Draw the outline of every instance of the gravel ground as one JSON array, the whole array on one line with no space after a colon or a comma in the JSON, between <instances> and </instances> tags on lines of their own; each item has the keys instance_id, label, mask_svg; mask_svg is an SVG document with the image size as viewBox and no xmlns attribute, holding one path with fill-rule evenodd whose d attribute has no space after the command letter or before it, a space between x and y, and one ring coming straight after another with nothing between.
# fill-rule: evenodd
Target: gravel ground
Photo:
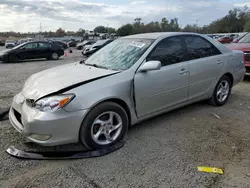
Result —
<instances>
[{"instance_id":1,"label":"gravel ground","mask_svg":"<svg viewBox=\"0 0 250 188\"><path fill-rule=\"evenodd\" d=\"M126 145L121 149L104 157L78 160L52 161L19 160L8 155L4 152L11 144L21 148L36 148L34 144L25 144L25 139L14 130L8 121L0 121L0 188L16 188L36 187L47 188L56 187L88 187L92 188L121 187L146 187L173 188L182 187L213 188L222 187L228 188L233 187L246 188L250 187L250 128L249 124L250 118L249 114L250 108L250 77L244 81L232 89L232 96L224 107L214 107L202 102L191 105L157 117L130 128L126 137ZM25 80L32 74L48 68L79 60L83 57L75 49L73 53L56 61L28 61L16 64L0 64L0 110L10 106L12 97L21 90ZM225 174L221 175L202 173L197 171L196 167L201 165L224 168ZM69 149L82 147L75 144L48 149Z\"/></svg>"}]
</instances>

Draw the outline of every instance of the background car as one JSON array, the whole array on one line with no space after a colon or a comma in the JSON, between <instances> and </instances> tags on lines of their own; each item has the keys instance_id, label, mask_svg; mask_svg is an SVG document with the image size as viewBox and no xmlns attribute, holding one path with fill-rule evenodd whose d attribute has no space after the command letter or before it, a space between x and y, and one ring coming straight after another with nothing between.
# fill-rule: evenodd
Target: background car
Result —
<instances>
[{"instance_id":1,"label":"background car","mask_svg":"<svg viewBox=\"0 0 250 188\"><path fill-rule=\"evenodd\" d=\"M5 46L5 41L0 41L0 46Z\"/></svg>"},{"instance_id":2,"label":"background car","mask_svg":"<svg viewBox=\"0 0 250 188\"><path fill-rule=\"evenodd\" d=\"M84 49L83 54L83 55L89 57L87 56L91 56L91 55L99 50L105 46L113 41L113 39L106 39L104 40L99 40L90 47L91 48Z\"/></svg>"},{"instance_id":3,"label":"background car","mask_svg":"<svg viewBox=\"0 0 250 188\"><path fill-rule=\"evenodd\" d=\"M57 45L61 46L63 49L67 49L69 47L68 44L62 41L52 40L54 41L49 41L49 42L54 44Z\"/></svg>"},{"instance_id":4,"label":"background car","mask_svg":"<svg viewBox=\"0 0 250 188\"><path fill-rule=\"evenodd\" d=\"M244 37L247 33L243 35L236 38L234 38L233 43L238 43L240 39Z\"/></svg>"},{"instance_id":5,"label":"background car","mask_svg":"<svg viewBox=\"0 0 250 188\"><path fill-rule=\"evenodd\" d=\"M4 62L18 62L22 60L29 59L34 59L45 58L55 60L59 59L60 56L64 55L64 51L62 47L48 42L42 41L37 41L35 42L30 42L19 45L10 50L7 50L0 52L0 60Z\"/></svg>"},{"instance_id":6,"label":"background car","mask_svg":"<svg viewBox=\"0 0 250 188\"><path fill-rule=\"evenodd\" d=\"M95 43L97 41L91 40L86 40L81 43L78 43L76 47L76 49L81 50L85 47L83 46L90 45L91 45Z\"/></svg>"},{"instance_id":7,"label":"background car","mask_svg":"<svg viewBox=\"0 0 250 188\"><path fill-rule=\"evenodd\" d=\"M85 56L84 53L84 52L89 50L93 45L93 44L89 45L85 45L82 51L82 55Z\"/></svg>"},{"instance_id":8,"label":"background car","mask_svg":"<svg viewBox=\"0 0 250 188\"><path fill-rule=\"evenodd\" d=\"M33 41L35 39L31 38L24 38L26 39L22 39L18 40L17 44L15 45L19 45L24 43Z\"/></svg>"},{"instance_id":9,"label":"background car","mask_svg":"<svg viewBox=\"0 0 250 188\"><path fill-rule=\"evenodd\" d=\"M66 44L70 47L76 47L77 45L77 41L70 41Z\"/></svg>"},{"instance_id":10,"label":"background car","mask_svg":"<svg viewBox=\"0 0 250 188\"><path fill-rule=\"evenodd\" d=\"M229 36L222 36L224 37L220 37L220 38L216 40L219 42L223 44L227 43L231 43L233 41L233 37Z\"/></svg>"},{"instance_id":11,"label":"background car","mask_svg":"<svg viewBox=\"0 0 250 188\"><path fill-rule=\"evenodd\" d=\"M237 43L232 43L227 45L228 48L232 50L239 50L244 52L245 60L246 75L250 75L250 33L248 33L242 37Z\"/></svg>"},{"instance_id":12,"label":"background car","mask_svg":"<svg viewBox=\"0 0 250 188\"><path fill-rule=\"evenodd\" d=\"M12 48L16 46L16 41L7 40L5 43L5 47L8 48Z\"/></svg>"}]
</instances>

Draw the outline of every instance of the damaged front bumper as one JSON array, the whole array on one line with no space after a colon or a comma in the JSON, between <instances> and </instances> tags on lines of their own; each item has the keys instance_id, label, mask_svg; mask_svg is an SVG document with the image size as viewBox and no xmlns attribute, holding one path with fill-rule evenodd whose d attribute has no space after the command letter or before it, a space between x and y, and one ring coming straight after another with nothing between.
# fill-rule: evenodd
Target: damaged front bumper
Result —
<instances>
[{"instance_id":1,"label":"damaged front bumper","mask_svg":"<svg viewBox=\"0 0 250 188\"><path fill-rule=\"evenodd\" d=\"M74 143L78 142L79 134L80 127L83 119L87 112L87 110L82 110L74 112L67 112L62 109L55 112L42 112L30 106L29 104L21 93L20 93L14 97L12 105L9 112L9 118L11 123L16 130L25 136L33 142L45 146L52 146L65 144Z\"/></svg>"}]
</instances>

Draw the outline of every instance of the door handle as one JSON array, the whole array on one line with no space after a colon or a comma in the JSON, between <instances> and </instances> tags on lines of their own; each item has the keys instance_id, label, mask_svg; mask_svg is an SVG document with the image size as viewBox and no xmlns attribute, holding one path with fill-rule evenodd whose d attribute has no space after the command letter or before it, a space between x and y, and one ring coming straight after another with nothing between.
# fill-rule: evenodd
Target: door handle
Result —
<instances>
[{"instance_id":1,"label":"door handle","mask_svg":"<svg viewBox=\"0 0 250 188\"><path fill-rule=\"evenodd\" d=\"M184 74L187 74L188 72L188 70L187 70L183 68L184 69L180 69L182 70L178 73L182 75Z\"/></svg>"},{"instance_id":2,"label":"door handle","mask_svg":"<svg viewBox=\"0 0 250 188\"><path fill-rule=\"evenodd\" d=\"M219 60L218 59L217 64L222 65L225 63L221 60Z\"/></svg>"}]
</instances>

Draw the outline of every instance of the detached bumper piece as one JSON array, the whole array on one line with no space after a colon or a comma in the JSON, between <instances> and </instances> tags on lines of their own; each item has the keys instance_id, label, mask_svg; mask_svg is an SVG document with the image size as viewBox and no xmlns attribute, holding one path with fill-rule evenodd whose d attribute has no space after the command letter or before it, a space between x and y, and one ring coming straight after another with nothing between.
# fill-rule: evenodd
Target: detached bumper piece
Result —
<instances>
[{"instance_id":1,"label":"detached bumper piece","mask_svg":"<svg viewBox=\"0 0 250 188\"><path fill-rule=\"evenodd\" d=\"M8 120L8 118L9 120L8 115L10 108L8 108L6 109L1 110L0 108L0 121Z\"/></svg>"},{"instance_id":2,"label":"detached bumper piece","mask_svg":"<svg viewBox=\"0 0 250 188\"><path fill-rule=\"evenodd\" d=\"M97 150L89 151L40 151L42 152L36 151L23 151L18 149L13 146L9 147L6 151L8 154L14 157L22 159L39 160L59 160L78 159L89 158L100 157L106 155L115 151L119 149L124 146L125 143L123 142L119 142L107 148Z\"/></svg>"}]
</instances>

